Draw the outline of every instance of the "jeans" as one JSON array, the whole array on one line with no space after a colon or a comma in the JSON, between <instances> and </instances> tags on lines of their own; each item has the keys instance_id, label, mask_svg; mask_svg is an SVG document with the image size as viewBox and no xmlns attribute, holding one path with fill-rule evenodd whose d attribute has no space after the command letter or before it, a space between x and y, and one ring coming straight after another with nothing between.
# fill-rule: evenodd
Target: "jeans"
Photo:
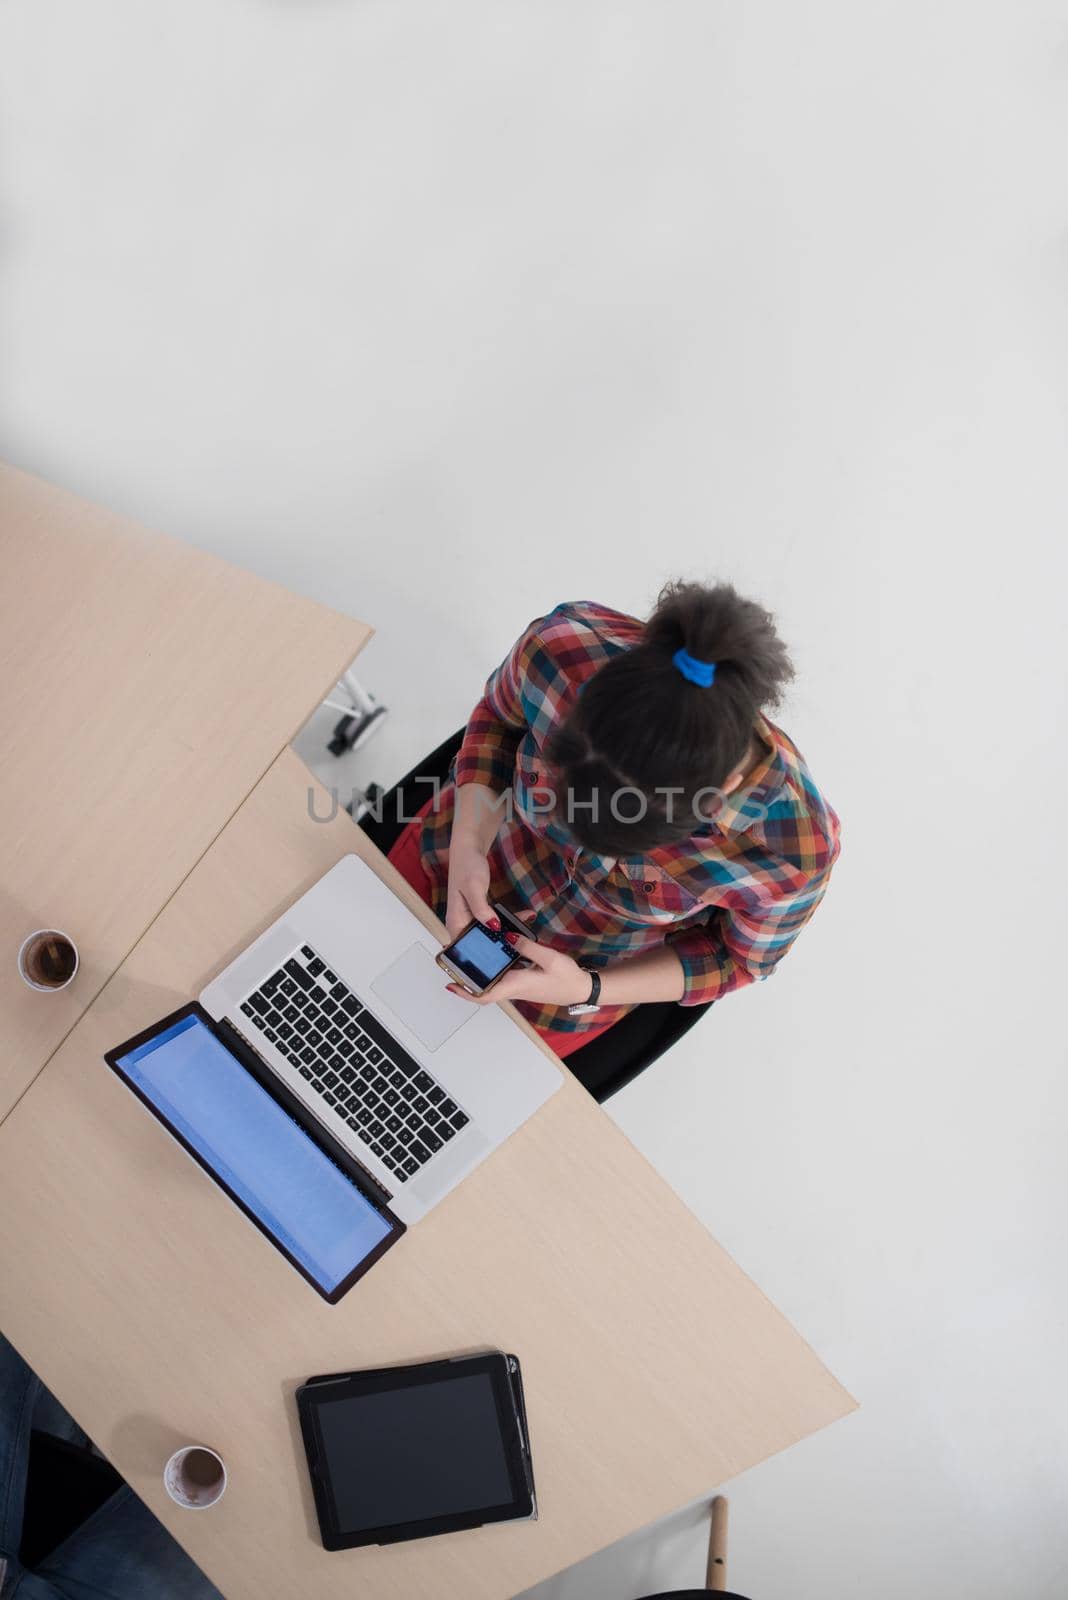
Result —
<instances>
[{"instance_id":1,"label":"jeans","mask_svg":"<svg viewBox=\"0 0 1068 1600\"><path fill-rule=\"evenodd\" d=\"M37 1571L26 1571L19 1561L31 1427L87 1447L89 1440L4 1338L0 1335L0 1598L7 1600L107 1600L223 1600L217 1590L127 1485L115 1492L105 1504L46 1557Z\"/></svg>"}]
</instances>

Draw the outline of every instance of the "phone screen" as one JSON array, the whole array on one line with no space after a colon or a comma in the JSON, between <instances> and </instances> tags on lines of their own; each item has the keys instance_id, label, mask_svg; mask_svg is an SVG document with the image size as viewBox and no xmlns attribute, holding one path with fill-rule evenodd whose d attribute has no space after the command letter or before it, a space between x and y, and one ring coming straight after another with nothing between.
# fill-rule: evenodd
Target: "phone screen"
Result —
<instances>
[{"instance_id":1,"label":"phone screen","mask_svg":"<svg viewBox=\"0 0 1068 1600\"><path fill-rule=\"evenodd\" d=\"M495 933L480 923L475 923L443 952L444 956L480 990L485 988L504 972L517 963L519 958L505 940L503 932Z\"/></svg>"}]
</instances>

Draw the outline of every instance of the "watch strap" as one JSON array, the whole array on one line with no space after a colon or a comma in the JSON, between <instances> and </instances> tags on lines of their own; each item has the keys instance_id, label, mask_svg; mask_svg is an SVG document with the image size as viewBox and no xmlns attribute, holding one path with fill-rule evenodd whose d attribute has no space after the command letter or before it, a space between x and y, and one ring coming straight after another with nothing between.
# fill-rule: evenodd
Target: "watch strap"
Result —
<instances>
[{"instance_id":1,"label":"watch strap","mask_svg":"<svg viewBox=\"0 0 1068 1600\"><path fill-rule=\"evenodd\" d=\"M587 1001L571 1005L567 1009L570 1016L581 1016L593 1013L600 1009L601 977L599 972L593 969L582 968L591 976L591 991Z\"/></svg>"}]
</instances>

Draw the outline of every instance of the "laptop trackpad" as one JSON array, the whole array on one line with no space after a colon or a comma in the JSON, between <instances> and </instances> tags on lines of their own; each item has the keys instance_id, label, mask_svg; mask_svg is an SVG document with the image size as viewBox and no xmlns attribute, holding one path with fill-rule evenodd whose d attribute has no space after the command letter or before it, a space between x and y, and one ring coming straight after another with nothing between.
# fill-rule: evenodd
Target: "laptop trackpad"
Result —
<instances>
[{"instance_id":1,"label":"laptop trackpad","mask_svg":"<svg viewBox=\"0 0 1068 1600\"><path fill-rule=\"evenodd\" d=\"M447 977L425 946L416 942L370 984L374 993L385 1002L430 1051L435 1050L476 1013L477 1007L446 990Z\"/></svg>"}]
</instances>

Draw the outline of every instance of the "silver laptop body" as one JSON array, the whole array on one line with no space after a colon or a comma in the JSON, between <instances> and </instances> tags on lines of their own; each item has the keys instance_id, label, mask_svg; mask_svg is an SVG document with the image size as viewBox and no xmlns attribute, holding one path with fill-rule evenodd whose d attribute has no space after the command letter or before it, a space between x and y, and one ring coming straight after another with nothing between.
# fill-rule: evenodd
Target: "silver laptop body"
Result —
<instances>
[{"instance_id":1,"label":"silver laptop body","mask_svg":"<svg viewBox=\"0 0 1068 1600\"><path fill-rule=\"evenodd\" d=\"M199 1002L216 1021L225 1018L389 1195L391 1209L407 1224L417 1220L536 1111L562 1083L560 1068L496 1006L478 1007L447 992L445 975L435 963L440 943L357 855L345 856L202 991Z\"/></svg>"}]
</instances>

